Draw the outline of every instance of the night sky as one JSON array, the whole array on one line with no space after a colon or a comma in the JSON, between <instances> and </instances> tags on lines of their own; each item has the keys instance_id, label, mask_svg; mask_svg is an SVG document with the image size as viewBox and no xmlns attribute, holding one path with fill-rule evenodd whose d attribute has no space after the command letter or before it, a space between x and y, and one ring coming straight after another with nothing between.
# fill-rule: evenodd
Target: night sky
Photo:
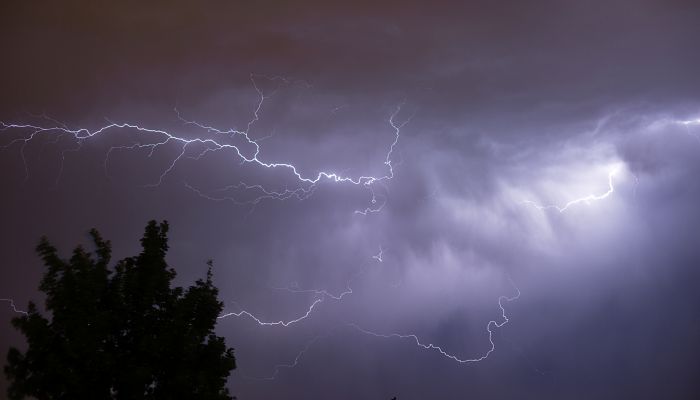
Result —
<instances>
[{"instance_id":1,"label":"night sky","mask_svg":"<svg viewBox=\"0 0 700 400\"><path fill-rule=\"evenodd\" d=\"M33 250L41 235L47 235L67 257L74 245L89 242L87 231L94 226L112 241L116 259L136 253L146 221L168 219L171 227L169 262L178 272L177 285L187 285L206 273L206 259L214 259L215 281L228 314L216 328L236 350L238 366L229 379L230 391L241 399L616 399L700 399L700 50L700 5L693 1L481 1L441 2L179 2L55 2L5 1L0 7L0 205L0 298L12 299L21 311L29 300L43 300L37 289L44 268ZM0 349L3 359L9 346L24 346L22 336L9 325L14 313L9 300L0 302Z\"/></svg>"}]
</instances>

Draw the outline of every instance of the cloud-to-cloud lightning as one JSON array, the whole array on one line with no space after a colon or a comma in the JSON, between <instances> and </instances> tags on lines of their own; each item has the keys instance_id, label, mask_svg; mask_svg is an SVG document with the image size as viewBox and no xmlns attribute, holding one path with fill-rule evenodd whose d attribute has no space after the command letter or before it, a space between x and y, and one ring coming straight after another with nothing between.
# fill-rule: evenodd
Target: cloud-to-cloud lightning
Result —
<instances>
[{"instance_id":1,"label":"cloud-to-cloud lightning","mask_svg":"<svg viewBox=\"0 0 700 400\"><path fill-rule=\"evenodd\" d=\"M569 201L563 205L554 205L556 204L543 205L531 200L526 200L521 203L531 205L539 210L555 210L562 213L574 206L581 204L590 204L593 202L602 200L607 198L613 194L615 190L614 182L614 178L621 170L621 166L617 165L612 168L608 173L608 189L604 193L598 194L591 194L578 198Z\"/></svg>"},{"instance_id":2,"label":"cloud-to-cloud lightning","mask_svg":"<svg viewBox=\"0 0 700 400\"><path fill-rule=\"evenodd\" d=\"M426 350L432 350L447 358L462 364L478 362L486 359L495 349L495 344L493 340L493 328L500 328L507 324L509 320L504 307L503 302L510 302L516 300L520 297L521 293L518 287L511 283L517 292L512 296L505 296L503 295L498 298L498 304L501 311L501 321L492 320L487 323L486 328L488 335L490 346L488 350L480 356L473 358L464 358L448 352L441 347L432 343L426 343L421 341L417 335L413 334L408 334L392 333L386 334L374 332L361 327L355 323L348 323L348 325L360 332L369 335L380 338L391 339L410 339L415 342L416 346Z\"/></svg>"},{"instance_id":3,"label":"cloud-to-cloud lightning","mask_svg":"<svg viewBox=\"0 0 700 400\"><path fill-rule=\"evenodd\" d=\"M276 321L264 321L250 312L245 310L242 310L238 312L230 312L222 314L217 318L221 319L233 316L236 317L247 316L262 326L280 326L287 327L302 321L310 316L317 305L322 302L326 297L335 300L342 300L345 296L354 293L348 283L347 289L337 295L335 295L326 290L310 289L300 289L291 287L279 288L273 288L279 290L285 290L294 293L312 293L317 295L317 297L311 304L305 312L300 316L286 321L282 320Z\"/></svg>"},{"instance_id":4,"label":"cloud-to-cloud lightning","mask_svg":"<svg viewBox=\"0 0 700 400\"><path fill-rule=\"evenodd\" d=\"M258 184L241 183L224 188L221 192L231 189L260 192L258 197L245 203L254 205L265 199L274 199L283 200L293 197L304 199L313 194L316 185L323 180L339 183L346 183L366 187L372 192L371 205L364 209L355 211L364 215L381 210L386 202L377 203L377 197L371 185L392 179L394 175L392 156L400 137L402 127L409 122L410 118L400 122L395 121L401 111L403 103L399 104L387 120L394 133L394 139L388 149L383 162L387 170L384 175L376 176L370 175L348 176L329 171L320 171L312 175L304 175L295 164L281 161L264 161L261 155L260 139L253 139L249 133L252 126L259 120L265 99L268 98L256 82L257 75L251 74L251 82L259 97L252 119L248 122L245 130L230 129L222 130L194 121L184 119L176 108L177 117L187 126L191 126L205 135L191 137L181 136L163 129L151 128L128 122L119 123L113 122L93 130L85 128L71 129L65 124L48 117L41 119L53 123L49 125L0 122L0 131L13 131L30 132L26 135L12 140L1 148L8 148L16 144L21 144L20 151L25 171L25 177L29 178L29 168L24 151L28 144L42 135L54 135L58 138L69 135L76 141L77 147L62 151L62 161L67 151L77 151L84 141L115 131L136 132L142 139L137 142L109 147L103 163L106 171L111 153L120 150L148 150L148 157L152 157L155 151L169 143L180 147L173 159L161 173L156 181L145 186L158 187L182 158L189 157L198 160L213 152L220 151L231 151L240 162L268 169L279 169L291 174L300 186L292 189L276 190L268 189ZM186 187L203 197L212 200L236 200L226 196L219 197L205 193L186 182ZM240 145L229 143L225 140L234 138L251 147L252 151L247 151ZM283 79L278 77L264 77L271 80ZM189 150L197 154L187 156ZM200 146L204 148L196 151L195 146Z\"/></svg>"},{"instance_id":5,"label":"cloud-to-cloud lightning","mask_svg":"<svg viewBox=\"0 0 700 400\"><path fill-rule=\"evenodd\" d=\"M342 300L344 297L353 293L351 283L365 272L367 269L366 267L361 269L350 277L346 283L346 289L336 295L325 289L301 289L294 285L283 287L272 287L272 289L285 291L297 294L312 294L317 295L315 299L301 316L289 320L269 321L264 321L249 311L243 310L236 312L230 312L222 314L217 318L221 319L233 316L236 317L246 316L253 320L261 326L280 326L287 327L302 321L310 316L317 305L327 298L338 301ZM374 255L372 258L377 260L377 262L381 262L381 259Z\"/></svg>"},{"instance_id":6,"label":"cloud-to-cloud lightning","mask_svg":"<svg viewBox=\"0 0 700 400\"><path fill-rule=\"evenodd\" d=\"M498 301L501 317L500 321L492 320L487 323L486 328L490 345L489 349L480 356L473 358L463 358L445 351L442 347L431 343L424 343L414 334L400 334L396 333L382 334L365 329L354 323L345 323L344 325L364 334L376 337L389 339L393 338L402 339L412 339L419 348L436 351L442 356L462 364L479 362L488 358L495 349L495 343L493 339L494 328L501 328L509 322L503 302L510 302L518 299L521 294L520 289L510 280L516 292L513 296L499 296ZM257 377L245 375L244 379L257 380L276 380L282 370L294 368L299 365L301 359L311 348L318 341L329 336L341 326L337 326L324 334L315 336L305 344L290 362L282 363L275 365L272 374L268 376ZM278 288L296 293L313 293L339 300L352 292L348 282L348 289L338 295L331 294L325 290L316 290L312 289L306 290L290 288ZM233 314L239 316L244 314L252 318L261 325L279 325L288 326L309 316L315 304L322 300L318 299L304 316L295 320L286 322L265 323L248 313ZM219 317L224 318L231 313Z\"/></svg>"}]
</instances>

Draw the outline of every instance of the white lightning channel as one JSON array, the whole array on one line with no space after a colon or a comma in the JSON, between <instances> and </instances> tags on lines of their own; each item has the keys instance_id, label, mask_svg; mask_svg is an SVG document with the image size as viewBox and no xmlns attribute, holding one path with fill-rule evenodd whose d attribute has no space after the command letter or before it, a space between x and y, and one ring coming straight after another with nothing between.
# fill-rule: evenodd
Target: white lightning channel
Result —
<instances>
[{"instance_id":1,"label":"white lightning channel","mask_svg":"<svg viewBox=\"0 0 700 400\"><path fill-rule=\"evenodd\" d=\"M479 362L486 359L495 349L495 344L493 340L493 328L501 328L510 321L506 314L503 302L510 302L516 300L520 297L521 293L511 280L511 283L516 290L516 294L512 296L500 296L498 300L498 304L501 311L501 321L492 320L487 323L486 327L490 344L490 348L481 356L474 358L465 358L449 353L440 346L430 343L423 343L416 334L406 334L392 333L386 334L374 332L361 327L354 323L348 323L349 326L364 334L370 335L375 337L389 339L410 339L420 348L425 350L436 351L442 356L462 364Z\"/></svg>"},{"instance_id":2,"label":"white lightning channel","mask_svg":"<svg viewBox=\"0 0 700 400\"><path fill-rule=\"evenodd\" d=\"M252 376L244 375L243 378L248 380L269 381L277 379L282 369L290 369L296 367L299 363L301 359L309 350L313 345L321 339L328 337L332 333L328 331L328 333L321 335L316 336L306 343L304 347L296 354L292 361L275 365L272 374L268 376Z\"/></svg>"},{"instance_id":3,"label":"white lightning channel","mask_svg":"<svg viewBox=\"0 0 700 400\"><path fill-rule=\"evenodd\" d=\"M7 148L20 143L20 152L25 171L25 178L29 178L29 169L25 154L26 145L42 135L55 135L58 141L62 136L72 136L78 147L62 151L62 164L68 151L79 151L82 142L110 132L130 131L139 134L139 140L128 144L112 146L107 152L103 163L106 171L111 153L120 150L148 150L148 157L152 157L155 151L166 145L174 145L180 148L155 182L145 185L149 187L158 187L183 158L191 158L198 160L210 153L221 151L231 151L242 164L249 164L268 169L277 169L285 171L295 178L300 187L280 191L267 189L259 185L250 185L243 183L229 186L223 189L253 190L261 192L258 198L251 201L242 203L255 204L265 199L283 199L293 198L304 199L313 194L315 188L322 180L363 186L372 192L372 205L356 212L363 215L380 211L386 202L385 198L378 206L372 185L392 179L394 175L392 156L400 138L401 130L411 119L398 123L396 119L404 103L399 104L389 117L388 122L394 133L394 138L388 149L383 162L386 168L386 174L378 176L369 175L347 176L331 171L319 171L310 175L302 174L296 165L282 161L267 161L262 158L259 139L253 139L249 132L253 125L259 121L264 102L268 97L256 82L257 75L251 74L251 82L259 97L251 119L244 130L230 129L224 130L183 118L177 108L175 111L179 119L187 126L191 126L205 135L193 137L180 136L163 129L151 128L128 122L112 122L93 130L84 128L72 129L48 117L43 119L53 124L25 124L0 122L0 131L14 131L29 132L25 135L12 140L0 148ZM210 200L229 200L237 202L233 197L205 193L190 184L186 184L187 188L199 195ZM234 138L242 141L244 145L251 148L247 151L240 146L226 141ZM199 148L196 155L188 156L188 151L196 151L195 146ZM282 79L278 77L265 77L271 80Z\"/></svg>"},{"instance_id":4,"label":"white lightning channel","mask_svg":"<svg viewBox=\"0 0 700 400\"><path fill-rule=\"evenodd\" d=\"M0 301L8 302L13 311L16 313L27 315L28 315L28 312L21 310L17 308L13 299L7 298L0 298Z\"/></svg>"},{"instance_id":5,"label":"white lightning channel","mask_svg":"<svg viewBox=\"0 0 700 400\"><path fill-rule=\"evenodd\" d=\"M551 210L555 210L562 213L574 206L581 204L585 204L589 205L593 202L605 199L612 195L615 191L614 180L615 175L620 171L620 167L616 165L608 174L608 189L606 192L599 194L592 194L579 198L577 198L568 202L562 206L558 205L542 205L536 202L529 200L524 200L521 204L528 204L542 211Z\"/></svg>"},{"instance_id":6,"label":"white lightning channel","mask_svg":"<svg viewBox=\"0 0 700 400\"><path fill-rule=\"evenodd\" d=\"M242 310L238 312L231 312L223 314L217 317L217 319L221 319L233 316L240 317L244 315L252 319L257 323L262 326L280 326L287 327L291 325L295 324L305 319L310 316L313 310L317 304L323 301L323 298L318 298L312 303L304 314L296 318L286 321L282 320L269 322L270 321L264 321L257 317L253 314L245 310Z\"/></svg>"},{"instance_id":7,"label":"white lightning channel","mask_svg":"<svg viewBox=\"0 0 700 400\"><path fill-rule=\"evenodd\" d=\"M377 262L382 263L383 261L383 255L384 251L383 247L380 246L378 254L372 256L372 260L373 259L377 260Z\"/></svg>"},{"instance_id":8,"label":"white lightning channel","mask_svg":"<svg viewBox=\"0 0 700 400\"><path fill-rule=\"evenodd\" d=\"M224 313L216 318L221 319L232 317L237 317L246 316L262 326L280 326L287 327L302 321L311 316L316 306L327 298L337 301L341 301L344 297L353 293L351 283L360 276L367 271L367 266L365 266L350 277L346 283L346 289L338 294L334 294L325 289L302 289L294 285L283 287L271 287L271 289L285 291L296 294L315 294L316 298L305 311L299 316L289 320L269 321L265 321L246 310L242 309L237 312L232 312ZM233 304L240 308L235 302Z\"/></svg>"}]
</instances>

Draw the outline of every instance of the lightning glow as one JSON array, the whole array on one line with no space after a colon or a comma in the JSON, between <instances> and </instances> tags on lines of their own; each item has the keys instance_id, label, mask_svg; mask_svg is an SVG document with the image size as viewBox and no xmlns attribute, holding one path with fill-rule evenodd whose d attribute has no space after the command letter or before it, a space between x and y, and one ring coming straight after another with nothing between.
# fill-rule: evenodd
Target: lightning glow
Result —
<instances>
[{"instance_id":1,"label":"lightning glow","mask_svg":"<svg viewBox=\"0 0 700 400\"><path fill-rule=\"evenodd\" d=\"M606 192L599 194L591 194L571 200L563 205L542 205L530 200L525 200L521 203L531 205L541 211L552 210L558 211L559 213L563 213L571 207L581 204L585 204L589 205L593 202L603 200L607 198L613 194L615 190L614 182L614 178L621 170L621 166L617 165L610 170L608 174L608 188Z\"/></svg>"},{"instance_id":2,"label":"lightning glow","mask_svg":"<svg viewBox=\"0 0 700 400\"><path fill-rule=\"evenodd\" d=\"M700 126L700 118L695 118L697 119L681 120L675 121L675 123L679 124L684 126L686 130L686 133L700 142L700 134L691 131L691 127Z\"/></svg>"}]
</instances>

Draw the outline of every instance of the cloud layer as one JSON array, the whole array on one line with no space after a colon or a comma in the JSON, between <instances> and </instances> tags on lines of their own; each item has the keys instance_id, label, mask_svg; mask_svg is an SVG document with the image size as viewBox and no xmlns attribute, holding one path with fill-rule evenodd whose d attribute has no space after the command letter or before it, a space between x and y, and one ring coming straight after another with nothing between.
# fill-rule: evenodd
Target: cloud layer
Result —
<instances>
[{"instance_id":1,"label":"cloud layer","mask_svg":"<svg viewBox=\"0 0 700 400\"><path fill-rule=\"evenodd\" d=\"M280 191L299 186L288 172L243 165L233 151L215 151L198 160L183 157L156 188L151 188L181 150L170 143L154 152L108 149L132 144L140 137L132 130L113 130L78 145L70 136L51 133L0 150L4 211L0 252L5 258L0 295L22 303L37 298L36 286L43 269L31 252L36 239L45 233L67 252L93 225L113 240L116 254L129 255L147 219L168 219L172 227L171 262L183 284L203 274L205 259L214 258L216 282L229 312L246 310L265 321L291 320L303 315L316 298L323 298L306 320L288 327L262 327L246 316L221 319L219 329L236 349L240 367L229 382L239 398L565 398L696 398L699 347L697 241L700 158L699 58L696 51L698 6L682 1L616 1L597 4L539 1L417 5L389 2L346 5L326 3L240 5L145 4L3 6L0 43L6 55L0 76L0 120L51 125L42 112L73 127L97 128L109 121L136 123L190 138L212 134L183 123L177 115L223 129L245 129L259 103L257 88L267 96L249 135L260 140L260 159L295 164L305 176L327 171L355 177L388 174L385 158L395 136L389 120L399 105L400 138L391 156L394 178L367 187L321 181L308 199L264 200L253 206L203 198L250 200L262 192L219 189L242 182ZM519 300L503 303L510 322L493 333L495 349L484 362L462 365L408 339L368 336L347 323L380 334L412 334L462 358L479 358L490 349L487 321L502 319L498 296L512 296L520 289ZM27 130L7 129L0 133L0 145L26 136ZM22 342L8 325L0 334L5 348ZM335 296L352 289L340 300L304 290L324 290Z\"/></svg>"}]
</instances>

